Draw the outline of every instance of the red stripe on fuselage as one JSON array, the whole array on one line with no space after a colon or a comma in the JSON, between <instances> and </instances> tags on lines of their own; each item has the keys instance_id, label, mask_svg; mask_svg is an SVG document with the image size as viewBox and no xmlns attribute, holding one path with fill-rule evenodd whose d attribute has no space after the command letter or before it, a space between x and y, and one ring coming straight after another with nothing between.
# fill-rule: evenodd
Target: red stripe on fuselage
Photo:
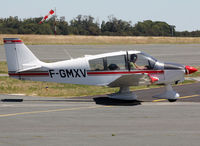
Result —
<instances>
[{"instance_id":1,"label":"red stripe on fuselage","mask_svg":"<svg viewBox=\"0 0 200 146\"><path fill-rule=\"evenodd\" d=\"M9 73L9 76L49 76L49 73Z\"/></svg>"},{"instance_id":2,"label":"red stripe on fuselage","mask_svg":"<svg viewBox=\"0 0 200 146\"><path fill-rule=\"evenodd\" d=\"M126 71L112 72L114 71L110 72L109 71L107 72L98 72L100 71L96 72L87 72L88 75L108 75L123 74L131 74L144 73L153 74L160 73L164 73L164 71L162 70L145 70L147 71L143 70L141 71Z\"/></svg>"}]
</instances>

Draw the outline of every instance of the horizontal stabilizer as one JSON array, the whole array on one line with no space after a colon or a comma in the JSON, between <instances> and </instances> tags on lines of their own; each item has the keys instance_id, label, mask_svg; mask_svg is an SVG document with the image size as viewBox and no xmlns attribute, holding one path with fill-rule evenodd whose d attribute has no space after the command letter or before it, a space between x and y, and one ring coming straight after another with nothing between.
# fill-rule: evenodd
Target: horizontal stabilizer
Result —
<instances>
[{"instance_id":1,"label":"horizontal stabilizer","mask_svg":"<svg viewBox=\"0 0 200 146\"><path fill-rule=\"evenodd\" d=\"M23 64L24 69L18 70L17 73L26 71L38 69L42 67L43 66L38 65L28 64Z\"/></svg>"}]
</instances>

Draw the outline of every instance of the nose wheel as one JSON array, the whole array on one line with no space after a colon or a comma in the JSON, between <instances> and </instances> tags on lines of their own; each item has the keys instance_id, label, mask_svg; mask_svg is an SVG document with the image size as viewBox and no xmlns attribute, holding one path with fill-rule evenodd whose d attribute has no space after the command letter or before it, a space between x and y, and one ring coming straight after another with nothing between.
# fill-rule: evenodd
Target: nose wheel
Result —
<instances>
[{"instance_id":1,"label":"nose wheel","mask_svg":"<svg viewBox=\"0 0 200 146\"><path fill-rule=\"evenodd\" d=\"M178 100L176 99L168 99L169 102L176 102Z\"/></svg>"},{"instance_id":2,"label":"nose wheel","mask_svg":"<svg viewBox=\"0 0 200 146\"><path fill-rule=\"evenodd\" d=\"M154 98L163 99L168 99L169 102L175 102L178 98L179 97L180 97L179 93L177 93L177 92L173 90L172 86L169 84L168 83L165 87L165 91L163 93L153 96Z\"/></svg>"}]
</instances>

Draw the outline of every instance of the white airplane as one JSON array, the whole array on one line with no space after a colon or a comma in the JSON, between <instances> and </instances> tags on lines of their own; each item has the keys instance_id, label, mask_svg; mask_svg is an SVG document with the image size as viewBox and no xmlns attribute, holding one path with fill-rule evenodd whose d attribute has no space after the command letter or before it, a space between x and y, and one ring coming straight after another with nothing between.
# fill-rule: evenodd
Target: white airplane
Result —
<instances>
[{"instance_id":1,"label":"white airplane","mask_svg":"<svg viewBox=\"0 0 200 146\"><path fill-rule=\"evenodd\" d=\"M130 86L134 86L156 84L160 84L165 85L166 89L163 93L154 96L152 96L156 98L167 99L171 102L178 100L179 94L173 90L171 84L177 84L184 81L184 74L190 74L197 71L197 69L193 67L189 66L184 66L179 64L171 63L166 63L160 62L154 58L146 54L139 51L124 51L108 53L96 55L88 55L81 58L74 59L63 61L56 62L52 63L46 63L39 60L26 46L20 39L16 38L4 38L4 42L6 53L7 62L8 68L8 72L9 76L17 79L24 80L42 81L64 83L76 84L93 85L113 87L120 87L119 92L108 95L111 98L125 100L137 100L137 96L132 92L128 91Z\"/></svg>"}]
</instances>

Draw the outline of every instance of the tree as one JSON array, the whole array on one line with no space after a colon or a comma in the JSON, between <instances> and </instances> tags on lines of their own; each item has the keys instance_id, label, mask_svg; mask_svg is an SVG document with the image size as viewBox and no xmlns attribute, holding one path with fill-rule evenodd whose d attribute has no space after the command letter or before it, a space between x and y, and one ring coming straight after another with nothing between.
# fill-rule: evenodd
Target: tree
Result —
<instances>
[{"instance_id":1,"label":"tree","mask_svg":"<svg viewBox=\"0 0 200 146\"><path fill-rule=\"evenodd\" d=\"M166 22L158 21L146 20L142 22L138 22L133 26L129 20L129 22L116 18L112 15L108 17L108 21L102 21L101 28L99 24L92 16L87 16L79 15L68 23L63 16L56 20L57 34L64 35L72 34L77 35L100 35L123 36L173 36L172 35L179 37L200 37L200 31L198 30L190 32L188 31L175 31L175 26L167 24ZM0 33L3 34L54 34L55 15L53 16L42 24L37 24L41 21L42 17L30 18L21 20L17 16L13 17L11 16L7 18L0 18Z\"/></svg>"},{"instance_id":2,"label":"tree","mask_svg":"<svg viewBox=\"0 0 200 146\"><path fill-rule=\"evenodd\" d=\"M165 22L157 21L154 22L150 20L145 20L147 21L139 22L136 24L135 25L133 29L133 33L134 35L147 36L171 36L172 33L171 26Z\"/></svg>"},{"instance_id":3,"label":"tree","mask_svg":"<svg viewBox=\"0 0 200 146\"><path fill-rule=\"evenodd\" d=\"M90 16L86 16L78 15L76 18L70 21L71 28L71 32L72 34L85 35L99 35L100 33L100 29L97 22L94 22L94 18Z\"/></svg>"},{"instance_id":4,"label":"tree","mask_svg":"<svg viewBox=\"0 0 200 146\"><path fill-rule=\"evenodd\" d=\"M60 31L59 34L66 35L70 34L69 33L69 26L67 22L65 21L65 17L63 16L64 17L60 17L60 19L57 23L57 29ZM58 33L58 32L57 31L57 33Z\"/></svg>"},{"instance_id":5,"label":"tree","mask_svg":"<svg viewBox=\"0 0 200 146\"><path fill-rule=\"evenodd\" d=\"M102 35L120 35L118 36L122 35L120 36L127 35L132 35L132 29L131 22L127 22L120 19L121 20L119 20L113 16L111 16L110 15L109 20L108 22L103 21L101 25L101 29Z\"/></svg>"}]
</instances>

